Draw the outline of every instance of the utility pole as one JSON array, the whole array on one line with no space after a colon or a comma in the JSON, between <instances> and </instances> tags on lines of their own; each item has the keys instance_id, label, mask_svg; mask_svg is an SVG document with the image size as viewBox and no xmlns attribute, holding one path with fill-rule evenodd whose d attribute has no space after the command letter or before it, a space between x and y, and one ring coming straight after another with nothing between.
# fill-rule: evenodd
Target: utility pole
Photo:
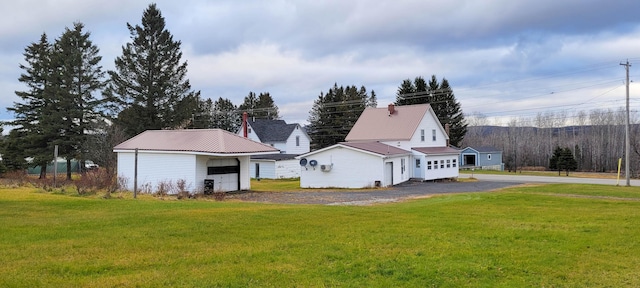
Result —
<instances>
[{"instance_id":1,"label":"utility pole","mask_svg":"<svg viewBox=\"0 0 640 288\"><path fill-rule=\"evenodd\" d=\"M620 63L620 65L625 66L626 74L626 110L625 133L625 166L626 186L630 186L630 169L629 164L630 158L629 153L630 155L630 132L629 99L629 68L631 65L627 59L626 63Z\"/></svg>"}]
</instances>

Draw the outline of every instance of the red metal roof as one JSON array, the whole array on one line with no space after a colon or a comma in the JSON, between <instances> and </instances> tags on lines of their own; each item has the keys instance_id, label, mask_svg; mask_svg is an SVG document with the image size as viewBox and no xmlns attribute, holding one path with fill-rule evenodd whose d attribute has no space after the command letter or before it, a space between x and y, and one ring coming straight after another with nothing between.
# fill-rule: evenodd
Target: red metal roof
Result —
<instances>
[{"instance_id":1,"label":"red metal roof","mask_svg":"<svg viewBox=\"0 0 640 288\"><path fill-rule=\"evenodd\" d=\"M429 155L450 154L460 154L460 150L449 147L416 147L411 149Z\"/></svg>"},{"instance_id":2,"label":"red metal roof","mask_svg":"<svg viewBox=\"0 0 640 288\"><path fill-rule=\"evenodd\" d=\"M382 155L396 155L409 154L409 151L392 146L378 142L341 142L340 144L354 148Z\"/></svg>"},{"instance_id":3,"label":"red metal roof","mask_svg":"<svg viewBox=\"0 0 640 288\"><path fill-rule=\"evenodd\" d=\"M389 113L388 107L380 108L366 108L356 122L345 139L347 141L396 140L408 140L412 137L423 118L430 108L430 104L422 104L418 105L395 106L393 115Z\"/></svg>"},{"instance_id":4,"label":"red metal roof","mask_svg":"<svg viewBox=\"0 0 640 288\"><path fill-rule=\"evenodd\" d=\"M213 154L246 154L268 152L274 153L279 151L271 146L250 140L221 129L192 129L190 130L148 130L114 147L114 150L135 150L135 149L151 151L170 151L191 152Z\"/></svg>"}]
</instances>

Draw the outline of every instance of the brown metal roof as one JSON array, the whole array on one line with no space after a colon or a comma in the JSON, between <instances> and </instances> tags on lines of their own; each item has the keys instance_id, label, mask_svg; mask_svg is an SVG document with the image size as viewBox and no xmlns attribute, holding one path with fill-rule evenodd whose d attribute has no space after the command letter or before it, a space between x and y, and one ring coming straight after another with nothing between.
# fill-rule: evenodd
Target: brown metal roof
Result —
<instances>
[{"instance_id":1,"label":"brown metal roof","mask_svg":"<svg viewBox=\"0 0 640 288\"><path fill-rule=\"evenodd\" d=\"M389 114L388 107L382 108L366 108L358 119L345 139L347 141L396 140L409 140L413 135L421 121L430 108L430 104L422 104L418 105L394 106L394 114Z\"/></svg>"},{"instance_id":2,"label":"brown metal roof","mask_svg":"<svg viewBox=\"0 0 640 288\"><path fill-rule=\"evenodd\" d=\"M114 147L114 150L135 150L137 147L139 150L162 151L175 151L204 153L215 154L245 154L265 152L276 152L280 151L271 146L250 140L221 129L194 129L190 130L148 130Z\"/></svg>"},{"instance_id":3,"label":"brown metal roof","mask_svg":"<svg viewBox=\"0 0 640 288\"><path fill-rule=\"evenodd\" d=\"M340 144L354 148L382 155L397 155L408 154L411 152L399 148L378 142L341 142Z\"/></svg>"},{"instance_id":4,"label":"brown metal roof","mask_svg":"<svg viewBox=\"0 0 640 288\"><path fill-rule=\"evenodd\" d=\"M459 154L460 150L449 147L415 147L417 148L412 148L413 150L429 155L450 154Z\"/></svg>"}]
</instances>

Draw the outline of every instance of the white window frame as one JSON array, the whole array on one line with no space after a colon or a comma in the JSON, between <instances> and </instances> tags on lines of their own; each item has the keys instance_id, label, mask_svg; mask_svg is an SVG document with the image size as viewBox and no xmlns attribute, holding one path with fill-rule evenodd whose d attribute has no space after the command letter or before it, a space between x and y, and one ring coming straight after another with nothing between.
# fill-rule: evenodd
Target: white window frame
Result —
<instances>
[{"instance_id":1,"label":"white window frame","mask_svg":"<svg viewBox=\"0 0 640 288\"><path fill-rule=\"evenodd\" d=\"M425 140L425 130L423 129L419 130L421 131L421 142L424 142Z\"/></svg>"},{"instance_id":2,"label":"white window frame","mask_svg":"<svg viewBox=\"0 0 640 288\"><path fill-rule=\"evenodd\" d=\"M436 137L436 129L432 129L432 141L433 141L435 142L437 138Z\"/></svg>"}]
</instances>

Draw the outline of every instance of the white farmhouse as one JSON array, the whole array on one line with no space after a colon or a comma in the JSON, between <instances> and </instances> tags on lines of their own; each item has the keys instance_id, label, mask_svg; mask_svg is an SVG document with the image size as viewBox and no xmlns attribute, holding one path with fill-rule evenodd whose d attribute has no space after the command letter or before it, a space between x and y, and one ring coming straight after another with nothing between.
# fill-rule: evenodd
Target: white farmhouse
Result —
<instances>
[{"instance_id":1,"label":"white farmhouse","mask_svg":"<svg viewBox=\"0 0 640 288\"><path fill-rule=\"evenodd\" d=\"M215 191L227 191L246 190L250 189L250 178L249 169L251 156L279 153L279 151L271 146L250 140L220 129L195 129L193 130L148 130L114 147L114 151L117 155L117 169L119 177L127 179L128 189L133 191L135 182L140 187L146 186L152 189L156 189L160 183L176 183L183 179L191 192L203 191L205 187L205 182Z\"/></svg>"},{"instance_id":2,"label":"white farmhouse","mask_svg":"<svg viewBox=\"0 0 640 288\"><path fill-rule=\"evenodd\" d=\"M429 104L398 106L391 104L386 108L366 108L345 138L345 142L299 156L303 168L301 172L301 187L347 187L351 188L371 186L371 183L387 186L395 185L411 179L426 180L457 178L460 151L449 146L449 137ZM374 153L378 153L381 159L378 163L367 161L358 145L376 145ZM329 165L333 168L329 171L318 169L309 169L313 160L319 165ZM339 175L332 175L336 169L340 171ZM391 154L383 154L385 148ZM316 159L322 157L323 163ZM349 168L344 170L338 166Z\"/></svg>"},{"instance_id":3,"label":"white farmhouse","mask_svg":"<svg viewBox=\"0 0 640 288\"><path fill-rule=\"evenodd\" d=\"M301 126L298 123L288 124L283 120L251 119L246 119L246 131L243 124L237 135L244 136L255 141L270 145L280 150L281 155L263 155L251 157L250 174L252 178L268 178L272 179L281 178L293 178L300 177L300 168L298 162L295 157L299 155L310 151L310 138Z\"/></svg>"}]
</instances>

